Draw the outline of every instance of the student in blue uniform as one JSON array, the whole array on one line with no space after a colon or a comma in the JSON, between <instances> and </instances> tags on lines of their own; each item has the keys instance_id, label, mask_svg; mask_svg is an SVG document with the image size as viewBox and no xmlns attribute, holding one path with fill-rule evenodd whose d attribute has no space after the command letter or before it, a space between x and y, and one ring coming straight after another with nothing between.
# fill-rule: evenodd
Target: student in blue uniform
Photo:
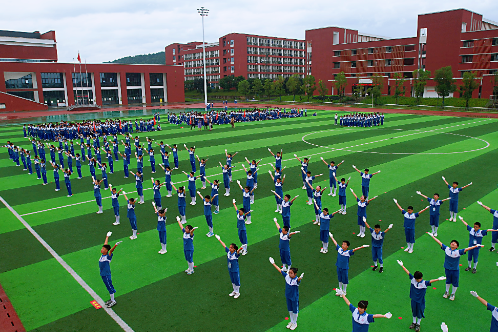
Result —
<instances>
[{"instance_id":1,"label":"student in blue uniform","mask_svg":"<svg viewBox=\"0 0 498 332\"><path fill-rule=\"evenodd\" d=\"M214 236L213 227L213 226L211 205L215 197L211 197L210 195L207 195L203 197L201 193L198 190L197 193L203 202L204 206L204 213L209 230L209 232L205 236L210 237Z\"/></svg>"},{"instance_id":2,"label":"student in blue uniform","mask_svg":"<svg viewBox=\"0 0 498 332\"><path fill-rule=\"evenodd\" d=\"M177 192L178 198L178 203L177 201L180 217L181 215L181 223L184 224L186 223L186 195L185 188L182 186L177 189L172 183L172 185L173 189Z\"/></svg>"},{"instance_id":3,"label":"student in blue uniform","mask_svg":"<svg viewBox=\"0 0 498 332\"><path fill-rule=\"evenodd\" d=\"M190 147L190 149L188 148L187 147L185 143L184 146L187 151L189 155L189 159L191 166L192 170L192 174L193 172L195 175L196 170L195 155L195 146ZM195 190L194 192L194 199L195 197Z\"/></svg>"},{"instance_id":4,"label":"student in blue uniform","mask_svg":"<svg viewBox=\"0 0 498 332\"><path fill-rule=\"evenodd\" d=\"M254 174L251 170L247 170L244 165L241 166L243 167L246 174L246 186L249 187L250 191L250 203L253 204L254 202L254 188L255 190L254 181ZM237 180L237 184L238 182L240 187L240 181ZM250 222L250 218L249 216L249 220ZM257 168L256 171L257 173Z\"/></svg>"},{"instance_id":5,"label":"student in blue uniform","mask_svg":"<svg viewBox=\"0 0 498 332\"><path fill-rule=\"evenodd\" d=\"M240 181L238 180L237 179L237 183L240 188L242 192L243 200L243 207L245 211L249 211L250 212L246 214L247 217L245 222L246 224L250 224L252 223L250 209L251 211L251 195L255 188L253 186L252 190L248 185L244 189L241 185Z\"/></svg>"},{"instance_id":6,"label":"student in blue uniform","mask_svg":"<svg viewBox=\"0 0 498 332\"><path fill-rule=\"evenodd\" d=\"M409 253L413 253L413 249L415 241L415 221L418 216L430 207L429 205L417 213L413 213L413 206L408 206L406 211L399 205L397 199L392 199L400 210L404 217L404 221L405 237L407 244L407 246L404 251Z\"/></svg>"},{"instance_id":7,"label":"student in blue uniform","mask_svg":"<svg viewBox=\"0 0 498 332\"><path fill-rule=\"evenodd\" d=\"M284 183L285 178L285 174L282 178L280 177L274 177L271 171L268 171L271 177L274 182L276 195L275 196L277 208L275 211L277 213L282 213L282 201L283 193L283 189L282 187Z\"/></svg>"},{"instance_id":8,"label":"student in blue uniform","mask_svg":"<svg viewBox=\"0 0 498 332\"><path fill-rule=\"evenodd\" d=\"M53 172L54 177L54 181L56 186L55 191L59 191L60 190L59 173L58 173L61 169L62 168L58 165L54 163L52 163L52 167L54 168L54 174Z\"/></svg>"},{"instance_id":9,"label":"student in blue uniform","mask_svg":"<svg viewBox=\"0 0 498 332\"><path fill-rule=\"evenodd\" d=\"M463 249L458 249L460 243L456 240L452 240L449 247L445 245L439 240L431 233L427 232L441 247L441 248L445 253L445 261L444 265L446 278L446 290L443 296L445 298L449 297L451 301L454 301L456 291L459 285L459 268L460 256L464 255L467 251L478 248L483 247L483 245L479 244L474 245L470 247ZM450 285L453 285L452 293L449 295Z\"/></svg>"},{"instance_id":10,"label":"student in blue uniform","mask_svg":"<svg viewBox=\"0 0 498 332\"><path fill-rule=\"evenodd\" d=\"M239 265L238 261L240 254L243 249L242 247L238 248L238 246L233 242L228 248L222 240L221 240L219 235L215 235L216 238L221 244L224 248L227 255L227 262L228 270L233 289L233 291L228 295L237 299L240 295L240 276Z\"/></svg>"},{"instance_id":11,"label":"student in blue uniform","mask_svg":"<svg viewBox=\"0 0 498 332\"><path fill-rule=\"evenodd\" d=\"M363 171L365 172L362 172L358 169L357 169L355 165L352 165L353 168L361 175L362 179L362 194L368 199L369 192L369 188L370 180L373 176L381 172L380 171L380 170L374 173L370 174L369 175L369 170L368 168Z\"/></svg>"},{"instance_id":12,"label":"student in blue uniform","mask_svg":"<svg viewBox=\"0 0 498 332\"><path fill-rule=\"evenodd\" d=\"M131 229L132 227L132 236L130 236L130 239L133 240L137 238L137 221L135 211L135 206L136 200L133 198L128 198L123 190L123 195L127 201L127 217L129 218Z\"/></svg>"},{"instance_id":13,"label":"student in blue uniform","mask_svg":"<svg viewBox=\"0 0 498 332\"><path fill-rule=\"evenodd\" d=\"M425 198L429 202L430 219L431 232L436 236L437 236L437 232L439 225L440 207L443 202L447 200L451 200L448 198L441 200L439 198L439 194L437 193L434 194L434 198L430 198L427 196L423 195L420 191L416 191L416 193Z\"/></svg>"},{"instance_id":14,"label":"student in blue uniform","mask_svg":"<svg viewBox=\"0 0 498 332\"><path fill-rule=\"evenodd\" d=\"M166 221L167 217L165 215L167 209L158 209L158 208L155 202L152 202L153 207L155 212L158 217L157 228L159 235L160 242L161 246L161 250L157 253L162 254L168 253L167 252L166 246L167 244Z\"/></svg>"},{"instance_id":15,"label":"student in blue uniform","mask_svg":"<svg viewBox=\"0 0 498 332\"><path fill-rule=\"evenodd\" d=\"M122 157L123 161L123 164L124 178L128 178L129 176L129 160L128 160L126 155L119 153Z\"/></svg>"},{"instance_id":16,"label":"student in blue uniform","mask_svg":"<svg viewBox=\"0 0 498 332\"><path fill-rule=\"evenodd\" d=\"M228 167L228 172L229 182L233 181L232 180L232 167L233 169L231 162L232 164L233 157L239 152L232 153L234 154L229 154L227 153L227 149L225 149L226 159L226 164Z\"/></svg>"},{"instance_id":17,"label":"student in blue uniform","mask_svg":"<svg viewBox=\"0 0 498 332\"><path fill-rule=\"evenodd\" d=\"M480 201L477 201L477 203L488 211L493 215L493 225L492 229L494 230L498 230L498 211L491 208L485 205ZM491 246L489 250L491 252L495 250L496 243L498 242L498 232L494 232L493 231L492 236Z\"/></svg>"},{"instance_id":18,"label":"student in blue uniform","mask_svg":"<svg viewBox=\"0 0 498 332\"><path fill-rule=\"evenodd\" d=\"M309 187L311 188L313 197L315 215L315 219L313 223L313 224L317 224L320 225L320 217L319 219L320 212L322 208L322 202L321 198L323 193L326 188L325 186L323 189L319 186L317 186L315 190L308 182L306 182ZM328 239L328 235L327 233L327 237Z\"/></svg>"},{"instance_id":19,"label":"student in blue uniform","mask_svg":"<svg viewBox=\"0 0 498 332\"><path fill-rule=\"evenodd\" d=\"M72 195L72 191L71 187L70 176L72 173L70 169L67 169L63 171L64 179L65 183L68 193L67 197L71 197Z\"/></svg>"},{"instance_id":20,"label":"student in blue uniform","mask_svg":"<svg viewBox=\"0 0 498 332\"><path fill-rule=\"evenodd\" d=\"M94 196L96 200L97 206L98 204L99 209L97 212L97 214L102 214L103 212L102 201L102 197L100 191L100 184L101 184L103 180L95 179L93 176L92 178L94 186Z\"/></svg>"},{"instance_id":21,"label":"student in blue uniform","mask_svg":"<svg viewBox=\"0 0 498 332\"><path fill-rule=\"evenodd\" d=\"M195 205L196 203L196 186L195 182L197 178L195 175L195 172L190 172L190 174L189 174L184 171L181 171L187 176L188 182L188 188L191 199L191 201L190 205Z\"/></svg>"},{"instance_id":22,"label":"student in blue uniform","mask_svg":"<svg viewBox=\"0 0 498 332\"><path fill-rule=\"evenodd\" d=\"M340 247L337 242L333 237L332 233L328 233L333 242L335 246L338 253L336 263L339 286L336 290L336 296L342 296L341 290L346 296L347 292L347 286L349 282L348 276L349 264L349 259L354 253L356 251L360 249L369 247L369 245L365 245L349 250L350 242L346 240L342 242Z\"/></svg>"},{"instance_id":23,"label":"student in blue uniform","mask_svg":"<svg viewBox=\"0 0 498 332\"><path fill-rule=\"evenodd\" d=\"M190 225L183 226L181 219L177 215L177 221L179 226L183 233L183 239L184 255L186 260L188 264L188 268L184 271L189 275L194 274L194 264L193 260L194 248L193 242L194 238L194 230L199 227L193 227Z\"/></svg>"},{"instance_id":24,"label":"student in blue uniform","mask_svg":"<svg viewBox=\"0 0 498 332\"><path fill-rule=\"evenodd\" d=\"M486 309L492 312L492 314L490 332L498 332L498 307L496 307L491 304L482 298L474 291L470 291L470 294L475 297L483 304L488 308Z\"/></svg>"},{"instance_id":25,"label":"student in blue uniform","mask_svg":"<svg viewBox=\"0 0 498 332\"><path fill-rule=\"evenodd\" d=\"M372 200L376 199L379 196L376 196L372 198L367 200L367 199L368 198L363 195L359 198L357 196L354 192L352 188L350 188L351 191L357 201L357 223L360 228L360 232L356 235L359 237L365 237L365 225L364 220L367 216L366 212L366 208Z\"/></svg>"},{"instance_id":26,"label":"student in blue uniform","mask_svg":"<svg viewBox=\"0 0 498 332\"><path fill-rule=\"evenodd\" d=\"M453 182L452 186L447 182L444 176L442 176L442 178L449 190L449 196L451 199L449 205L450 217L449 221L457 222L456 221L458 210L458 206L459 192L461 191L472 184L472 182L460 188L458 186L458 182Z\"/></svg>"},{"instance_id":27,"label":"student in blue uniform","mask_svg":"<svg viewBox=\"0 0 498 332\"><path fill-rule=\"evenodd\" d=\"M246 221L246 216L250 211L246 212L244 208L238 209L236 205L236 201L237 200L233 199L233 205L236 211L237 219L237 226L239 239L241 243L242 252L242 256L247 254L247 244L248 246L246 226L245 219Z\"/></svg>"},{"instance_id":28,"label":"student in blue uniform","mask_svg":"<svg viewBox=\"0 0 498 332\"><path fill-rule=\"evenodd\" d=\"M246 156L246 160L249 165L249 166L254 178L254 187L257 188L257 175L258 175L257 171L257 167L262 160L263 159L258 160L260 161L252 160L252 162L247 159L247 157Z\"/></svg>"},{"instance_id":29,"label":"student in blue uniform","mask_svg":"<svg viewBox=\"0 0 498 332\"><path fill-rule=\"evenodd\" d=\"M328 208L323 208L323 210L317 206L316 201L315 202L315 207L318 211L318 217L320 229L320 240L322 243L322 247L320 251L320 252L325 254L328 253L328 241L330 230L330 219L334 217L334 215L339 212L337 211L336 211L331 214L329 214L329 212Z\"/></svg>"},{"instance_id":30,"label":"student in blue uniform","mask_svg":"<svg viewBox=\"0 0 498 332\"><path fill-rule=\"evenodd\" d=\"M292 200L290 195L286 194L283 198L278 194L274 191L272 191L276 197L280 199L282 202L282 218L284 226L286 226L290 229L291 228L290 223L291 212L290 209L294 201L300 195L296 195Z\"/></svg>"},{"instance_id":31,"label":"student in blue uniform","mask_svg":"<svg viewBox=\"0 0 498 332\"><path fill-rule=\"evenodd\" d=\"M383 245L385 234L394 226L391 223L386 230L382 232L379 224L376 224L373 229L370 226L367 222L365 216L364 221L366 226L369 230L371 234L372 240L371 246L372 250L372 257L374 264L373 271L376 271L378 267L377 262L378 261L380 265L379 273L383 273Z\"/></svg>"},{"instance_id":32,"label":"student in blue uniform","mask_svg":"<svg viewBox=\"0 0 498 332\"><path fill-rule=\"evenodd\" d=\"M202 188L200 189L206 189L206 174L205 169L206 163L209 158L203 159L199 159L199 158L196 154L196 158L197 158L199 162L200 178L200 179L202 183Z\"/></svg>"},{"instance_id":33,"label":"student in blue uniform","mask_svg":"<svg viewBox=\"0 0 498 332\"><path fill-rule=\"evenodd\" d=\"M275 263L273 258L269 257L270 263L281 273L285 280L286 284L285 294L290 318L290 323L286 326L291 330L295 330L297 327L297 321L299 310L299 288L300 283L304 276L303 272L298 278L297 276L298 268L294 267L290 268L287 272L281 270Z\"/></svg>"},{"instance_id":34,"label":"student in blue uniform","mask_svg":"<svg viewBox=\"0 0 498 332\"><path fill-rule=\"evenodd\" d=\"M483 237L487 235L489 231L490 232L498 232L498 230L490 229L485 230L481 230L481 222L475 222L473 227L470 227L464 220L460 215L459 218L463 223L466 227L469 232L469 247L476 245L481 245ZM473 275L477 272L476 269L477 267L480 248L469 250L468 255L468 266L464 271L471 271L471 266L472 260L474 263L474 267L472 271Z\"/></svg>"},{"instance_id":35,"label":"student in blue uniform","mask_svg":"<svg viewBox=\"0 0 498 332\"><path fill-rule=\"evenodd\" d=\"M229 196L230 194L230 175L231 169L235 166L228 166L228 164L222 165L220 161L219 163L222 169L223 177L223 181L225 189L225 193L224 196Z\"/></svg>"},{"instance_id":36,"label":"student in blue uniform","mask_svg":"<svg viewBox=\"0 0 498 332\"><path fill-rule=\"evenodd\" d=\"M272 152L270 148L268 148L268 150L275 158L275 168L278 168L282 170L282 157L283 153L281 148L281 151L276 153L276 155Z\"/></svg>"},{"instance_id":37,"label":"student in blue uniform","mask_svg":"<svg viewBox=\"0 0 498 332\"><path fill-rule=\"evenodd\" d=\"M153 194L154 201L156 205L158 210L160 210L162 209L161 196L160 189L163 184L161 184L159 180L154 180L153 176L151 179L152 182L154 195Z\"/></svg>"},{"instance_id":38,"label":"student in blue uniform","mask_svg":"<svg viewBox=\"0 0 498 332\"><path fill-rule=\"evenodd\" d=\"M404 267L402 260L397 260L398 263L408 275L411 282L410 291L411 307L412 311L413 321L409 328L416 331L420 331L420 327L421 319L426 317L424 316L425 304L425 297L428 286L435 282L444 280L447 278L443 276L429 281L423 280L423 272L417 271L412 275L406 267Z\"/></svg>"},{"instance_id":39,"label":"student in blue uniform","mask_svg":"<svg viewBox=\"0 0 498 332\"><path fill-rule=\"evenodd\" d=\"M301 164L302 175L301 173L303 184L303 188L301 189L306 189L307 191L306 180L306 176L308 171L309 159L309 158L304 157L302 161L300 158L296 155L298 154L294 154L294 156ZM309 200L308 204L311 205Z\"/></svg>"},{"instance_id":40,"label":"student in blue uniform","mask_svg":"<svg viewBox=\"0 0 498 332\"><path fill-rule=\"evenodd\" d=\"M143 174L143 155L139 155L135 154L137 161L137 172L141 172L139 173Z\"/></svg>"},{"instance_id":41,"label":"student in blue uniform","mask_svg":"<svg viewBox=\"0 0 498 332\"><path fill-rule=\"evenodd\" d=\"M338 164L336 166L334 161L331 161L329 165L326 161L325 161L323 157L320 157L323 162L328 166L329 172L329 181L330 191L329 196L336 196L337 187L337 183L336 172L338 167L343 163L344 163L344 159ZM337 123L337 118L336 121Z\"/></svg>"},{"instance_id":42,"label":"student in blue uniform","mask_svg":"<svg viewBox=\"0 0 498 332\"><path fill-rule=\"evenodd\" d=\"M212 182L211 183L207 177L206 180L211 186L211 195L212 199L211 203L215 208L214 214L218 214L219 212L219 197L218 199L219 191L218 193L219 185L219 180L215 180Z\"/></svg>"},{"instance_id":43,"label":"student in blue uniform","mask_svg":"<svg viewBox=\"0 0 498 332\"><path fill-rule=\"evenodd\" d=\"M107 175L106 171L107 167L106 163L101 163L97 161L97 162L102 173L102 179L104 183L104 190L108 190L109 188Z\"/></svg>"},{"instance_id":44,"label":"student in blue uniform","mask_svg":"<svg viewBox=\"0 0 498 332\"><path fill-rule=\"evenodd\" d=\"M26 156L26 161L28 172L29 175L33 174L31 158L30 153L28 150L25 150Z\"/></svg>"},{"instance_id":45,"label":"student in blue uniform","mask_svg":"<svg viewBox=\"0 0 498 332\"><path fill-rule=\"evenodd\" d=\"M345 178L341 178L339 185L339 204L341 208L341 209L338 211L344 215L346 214L346 189L348 185L351 178L350 176L346 182ZM336 180L338 183L337 179L336 177Z\"/></svg>"},{"instance_id":46,"label":"student in blue uniform","mask_svg":"<svg viewBox=\"0 0 498 332\"><path fill-rule=\"evenodd\" d=\"M290 241L291 237L295 234L300 233L300 231L289 232L289 228L285 226L282 229L278 223L277 218L274 218L274 221L279 233L280 240L279 241L279 246L280 256L282 264L282 271L286 272L290 269L292 264L290 250Z\"/></svg>"},{"instance_id":47,"label":"student in blue uniform","mask_svg":"<svg viewBox=\"0 0 498 332\"><path fill-rule=\"evenodd\" d=\"M177 146L175 143L172 147L167 144L166 145L167 146L171 149L173 153L174 161L175 166L174 169L178 169L179 165L178 152Z\"/></svg>"},{"instance_id":48,"label":"student in blue uniform","mask_svg":"<svg viewBox=\"0 0 498 332\"><path fill-rule=\"evenodd\" d=\"M171 197L172 195L172 187L171 174L171 170L169 166L164 166L161 164L158 165L164 170L165 174L165 180L163 184L165 184L166 185L167 193L166 197Z\"/></svg>"},{"instance_id":49,"label":"student in blue uniform","mask_svg":"<svg viewBox=\"0 0 498 332\"><path fill-rule=\"evenodd\" d=\"M153 149L149 149L149 159L151 167L151 173L155 173L156 172L155 169L155 160L154 151Z\"/></svg>"},{"instance_id":50,"label":"student in blue uniform","mask_svg":"<svg viewBox=\"0 0 498 332\"><path fill-rule=\"evenodd\" d=\"M110 300L106 301L105 303L108 308L112 307L117 303L115 300L115 294L116 292L113 286L111 276L110 263L113 257L113 253L116 248L122 241L117 242L112 248L108 243L109 238L112 234L112 232L108 232L106 236L105 242L101 249L101 256L99 262L100 275L110 295Z\"/></svg>"},{"instance_id":51,"label":"student in blue uniform","mask_svg":"<svg viewBox=\"0 0 498 332\"><path fill-rule=\"evenodd\" d=\"M41 171L41 167L40 162L41 162L38 156L35 156L34 160L33 161L35 166L35 170L37 174L37 179L42 179ZM45 180L44 183L46 182ZM43 162L44 164L44 161Z\"/></svg>"},{"instance_id":52,"label":"student in blue uniform","mask_svg":"<svg viewBox=\"0 0 498 332\"><path fill-rule=\"evenodd\" d=\"M366 312L368 304L368 301L359 301L357 308L352 305L343 292L340 292L340 296L342 297L352 313L352 324L353 328L352 332L368 332L370 322L373 323L375 318L385 318L390 319L393 315L389 312L385 314L367 314Z\"/></svg>"},{"instance_id":53,"label":"student in blue uniform","mask_svg":"<svg viewBox=\"0 0 498 332\"><path fill-rule=\"evenodd\" d=\"M118 192L115 187L114 189L110 183L109 186L111 190L111 199L112 203L113 211L115 215L115 223L114 221L113 225L119 225L120 223L119 207L119 203L118 199L119 195L123 190L123 188L121 188Z\"/></svg>"},{"instance_id":54,"label":"student in blue uniform","mask_svg":"<svg viewBox=\"0 0 498 332\"><path fill-rule=\"evenodd\" d=\"M317 177L321 176L324 174L319 174L315 176L312 176L310 171L306 171L304 181L306 188L308 199L307 205L313 205L313 180ZM305 169L303 167L301 168L303 175L305 171Z\"/></svg>"}]
</instances>

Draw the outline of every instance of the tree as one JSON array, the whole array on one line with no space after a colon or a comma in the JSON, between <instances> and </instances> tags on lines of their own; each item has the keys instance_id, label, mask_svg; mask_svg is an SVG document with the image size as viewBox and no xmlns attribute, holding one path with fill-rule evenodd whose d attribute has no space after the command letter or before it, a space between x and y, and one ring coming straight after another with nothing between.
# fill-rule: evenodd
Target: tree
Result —
<instances>
[{"instance_id":1,"label":"tree","mask_svg":"<svg viewBox=\"0 0 498 332\"><path fill-rule=\"evenodd\" d=\"M394 74L395 84L395 91L394 95L396 99L396 104L398 104L398 100L399 96L403 94L403 86L405 81L403 78L403 74L401 73L396 73Z\"/></svg>"},{"instance_id":2,"label":"tree","mask_svg":"<svg viewBox=\"0 0 498 332\"><path fill-rule=\"evenodd\" d=\"M281 75L278 79L273 82L273 91L280 97L280 101L281 101L281 97L284 92L285 92L284 87L284 79Z\"/></svg>"},{"instance_id":3,"label":"tree","mask_svg":"<svg viewBox=\"0 0 498 332\"><path fill-rule=\"evenodd\" d=\"M426 85L428 80L430 79L431 73L430 71L422 69L418 69L413 71L413 84L415 97L417 98L417 104L421 103L420 102L420 98L422 98L424 94L425 88Z\"/></svg>"},{"instance_id":4,"label":"tree","mask_svg":"<svg viewBox=\"0 0 498 332\"><path fill-rule=\"evenodd\" d=\"M465 98L466 104L466 108L470 107L469 106L469 101L472 97L473 91L478 88L479 85L476 79L476 77L475 73L471 72L464 72L462 83L459 90L461 97Z\"/></svg>"},{"instance_id":5,"label":"tree","mask_svg":"<svg viewBox=\"0 0 498 332\"><path fill-rule=\"evenodd\" d=\"M372 76L372 83L373 85L371 89L371 93L373 94L373 98L376 105L378 102L378 98L380 98L382 94L382 92L384 85L384 79L380 74L376 74Z\"/></svg>"},{"instance_id":6,"label":"tree","mask_svg":"<svg viewBox=\"0 0 498 332\"><path fill-rule=\"evenodd\" d=\"M233 86L234 76L232 75L229 76L227 76L220 79L219 84L222 89L228 91L235 86Z\"/></svg>"},{"instance_id":7,"label":"tree","mask_svg":"<svg viewBox=\"0 0 498 332\"><path fill-rule=\"evenodd\" d=\"M327 94L328 90L325 83L320 79L318 82L318 92L322 99L322 100L324 99L326 94Z\"/></svg>"},{"instance_id":8,"label":"tree","mask_svg":"<svg viewBox=\"0 0 498 332\"><path fill-rule=\"evenodd\" d=\"M263 90L263 85L260 79L254 79L252 83L252 87L251 90L254 94L255 95L259 95Z\"/></svg>"},{"instance_id":9,"label":"tree","mask_svg":"<svg viewBox=\"0 0 498 332\"><path fill-rule=\"evenodd\" d=\"M246 96L247 98L250 94L251 93L250 86L249 82L246 80L242 80L238 85L238 91L240 94Z\"/></svg>"},{"instance_id":10,"label":"tree","mask_svg":"<svg viewBox=\"0 0 498 332\"><path fill-rule=\"evenodd\" d=\"M456 80L453 79L453 75L451 66L446 66L448 67L443 67L437 70L436 69L434 80L436 84L435 88L438 95L442 97L443 101L442 102L442 106L444 107L445 96L446 97L456 90L456 83L455 85Z\"/></svg>"},{"instance_id":11,"label":"tree","mask_svg":"<svg viewBox=\"0 0 498 332\"><path fill-rule=\"evenodd\" d=\"M194 89L194 85L192 80L186 80L184 83L184 90L187 91L193 91Z\"/></svg>"},{"instance_id":12,"label":"tree","mask_svg":"<svg viewBox=\"0 0 498 332\"><path fill-rule=\"evenodd\" d=\"M301 87L301 83L297 74L293 74L288 80L286 86L289 93L293 94L293 99L295 102L295 95L297 94Z\"/></svg>"},{"instance_id":13,"label":"tree","mask_svg":"<svg viewBox=\"0 0 498 332\"><path fill-rule=\"evenodd\" d=\"M271 80L270 79L266 79L264 85L263 84L263 88L265 95L269 98L267 99L271 99L271 96L274 90L274 86Z\"/></svg>"},{"instance_id":14,"label":"tree","mask_svg":"<svg viewBox=\"0 0 498 332\"><path fill-rule=\"evenodd\" d=\"M340 73L336 75L335 82L335 86L337 90L341 103L345 93L345 89L347 85L347 80L344 72L342 70Z\"/></svg>"},{"instance_id":15,"label":"tree","mask_svg":"<svg viewBox=\"0 0 498 332\"><path fill-rule=\"evenodd\" d=\"M193 90L195 90L200 93L204 93L204 80L201 78L197 78L192 81L193 86ZM207 91L208 93L211 92L211 88L209 84L207 84Z\"/></svg>"},{"instance_id":16,"label":"tree","mask_svg":"<svg viewBox=\"0 0 498 332\"><path fill-rule=\"evenodd\" d=\"M317 89L316 85L316 81L314 76L312 75L308 75L304 78L303 83L303 91L307 94L308 98L308 101L313 94L316 89Z\"/></svg>"},{"instance_id":17,"label":"tree","mask_svg":"<svg viewBox=\"0 0 498 332\"><path fill-rule=\"evenodd\" d=\"M493 85L493 95L494 95L496 99L496 97L498 94L498 71L495 71L492 81Z\"/></svg>"}]
</instances>

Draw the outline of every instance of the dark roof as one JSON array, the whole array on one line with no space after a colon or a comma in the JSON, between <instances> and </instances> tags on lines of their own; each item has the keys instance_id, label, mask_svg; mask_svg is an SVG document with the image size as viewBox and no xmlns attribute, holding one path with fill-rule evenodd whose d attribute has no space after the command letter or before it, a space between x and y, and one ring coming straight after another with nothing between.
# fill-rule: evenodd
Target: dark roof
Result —
<instances>
[{"instance_id":1,"label":"dark roof","mask_svg":"<svg viewBox=\"0 0 498 332\"><path fill-rule=\"evenodd\" d=\"M0 36L8 37L12 37L31 38L40 39L40 33L38 32L22 32L16 31L0 30Z\"/></svg>"}]
</instances>

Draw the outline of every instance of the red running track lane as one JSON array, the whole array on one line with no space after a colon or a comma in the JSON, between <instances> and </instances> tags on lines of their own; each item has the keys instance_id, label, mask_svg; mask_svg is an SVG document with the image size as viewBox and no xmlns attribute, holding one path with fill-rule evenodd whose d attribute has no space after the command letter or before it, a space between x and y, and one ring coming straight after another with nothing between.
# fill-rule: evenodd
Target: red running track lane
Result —
<instances>
[{"instance_id":1,"label":"red running track lane","mask_svg":"<svg viewBox=\"0 0 498 332\"><path fill-rule=\"evenodd\" d=\"M387 109L367 108L360 108L326 105L294 104L285 105L271 104L231 103L227 105L230 108L238 107L239 108L248 108L257 107L255 108L277 107L289 109L290 108L304 108L308 110L325 110L351 112L372 112L389 113L412 114L429 115L448 116L461 117L498 118L498 113L461 112L452 111L434 110ZM80 114L119 111L165 109L178 110L196 108L204 108L204 103L178 103L178 104L155 106L148 106L144 107L138 106L126 106L107 108L91 111L69 111L65 110L43 111L32 111L16 112L0 113L0 121L5 120L27 119L35 117L39 117L68 114ZM224 104L214 103L215 107L220 108L224 108Z\"/></svg>"},{"instance_id":2,"label":"red running track lane","mask_svg":"<svg viewBox=\"0 0 498 332\"><path fill-rule=\"evenodd\" d=\"M13 307L4 290L0 284L0 331L5 332L22 332L26 331L22 324Z\"/></svg>"}]
</instances>

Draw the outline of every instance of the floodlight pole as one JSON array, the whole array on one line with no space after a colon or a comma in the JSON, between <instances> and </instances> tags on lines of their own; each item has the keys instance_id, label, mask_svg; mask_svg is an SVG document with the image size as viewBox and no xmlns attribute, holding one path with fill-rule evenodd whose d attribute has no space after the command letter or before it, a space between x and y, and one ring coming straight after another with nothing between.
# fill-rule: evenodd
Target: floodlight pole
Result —
<instances>
[{"instance_id":1,"label":"floodlight pole","mask_svg":"<svg viewBox=\"0 0 498 332\"><path fill-rule=\"evenodd\" d=\"M202 7L198 9L197 10L200 15L202 19L202 24L203 42L202 47L203 45L203 59L204 79L204 94L205 108L207 111L207 87L206 66L205 46L204 27L204 17L209 15L208 14L209 10L203 7Z\"/></svg>"}]
</instances>

